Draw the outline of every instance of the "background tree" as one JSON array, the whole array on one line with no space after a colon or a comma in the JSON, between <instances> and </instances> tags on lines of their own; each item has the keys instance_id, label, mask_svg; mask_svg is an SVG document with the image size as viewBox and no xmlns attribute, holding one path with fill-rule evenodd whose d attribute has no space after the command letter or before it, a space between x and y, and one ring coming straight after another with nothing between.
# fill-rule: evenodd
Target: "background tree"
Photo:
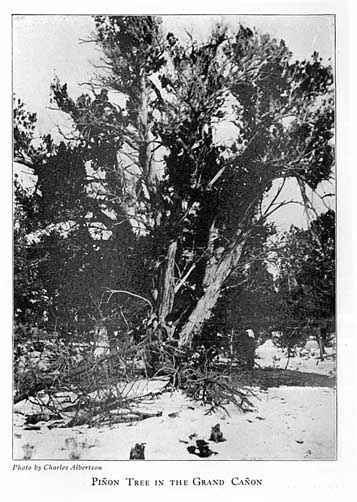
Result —
<instances>
[{"instance_id":1,"label":"background tree","mask_svg":"<svg viewBox=\"0 0 357 502\"><path fill-rule=\"evenodd\" d=\"M139 260L134 258L131 245L132 229L130 225L113 225L108 232L101 221L111 219L101 209L101 200L94 177L87 177L85 165L87 156L86 146L77 141L55 145L49 136L42 137L34 148L33 134L36 123L36 116L27 112L19 99L14 106L14 131L15 161L32 168L36 181L36 186L33 190L25 189L15 176L15 230L14 234L15 256L15 278L14 282L16 317L21 326L37 324L46 325L47 329L69 340L86 339L90 342L100 330L107 336L108 331L113 334L113 325L124 334L133 329L129 316L127 310L137 312L143 310L143 305L133 298L107 303L103 287L118 287L122 282L129 288L135 276L135 287L140 287L142 275L137 266Z\"/></svg>"},{"instance_id":2,"label":"background tree","mask_svg":"<svg viewBox=\"0 0 357 502\"><path fill-rule=\"evenodd\" d=\"M315 332L320 345L320 355L323 360L324 347L327 342L328 331L334 331L335 307L335 212L330 210L313 220L306 231L293 227L284 237L278 252L278 267L279 273L277 281L278 287L278 313L277 320L283 336L279 338L280 343L291 348L298 344L303 344L308 336Z\"/></svg>"}]
</instances>

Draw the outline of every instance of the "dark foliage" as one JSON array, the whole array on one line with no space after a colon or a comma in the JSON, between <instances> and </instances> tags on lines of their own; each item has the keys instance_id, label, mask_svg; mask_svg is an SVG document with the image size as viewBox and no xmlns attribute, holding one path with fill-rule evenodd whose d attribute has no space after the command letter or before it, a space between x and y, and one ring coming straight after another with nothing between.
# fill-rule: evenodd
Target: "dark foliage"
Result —
<instances>
[{"instance_id":1,"label":"dark foliage","mask_svg":"<svg viewBox=\"0 0 357 502\"><path fill-rule=\"evenodd\" d=\"M66 84L55 79L51 87L52 103L73 122L73 134L57 145L50 136L44 136L35 149L33 139L36 116L26 111L21 101L14 102L14 159L31 167L38 184L31 193L15 180L15 300L16 340L31 339L34 326L69 342L94 343L99 332L105 332L114 352L118 344L143 343L147 370L150 374L167 373L192 396L221 404L227 396L240 402L214 369L213 362L225 341L214 335L239 327L263 330L270 324L271 304L276 295L263 258L265 240L271 232L261 202L276 180L292 177L313 188L330 177L334 159L331 141L334 123L333 72L315 53L309 61L293 61L285 43L240 25L234 33L219 25L202 44L191 38L185 44L172 33L164 34L160 19L154 16L96 16L93 38L103 55L90 89L74 100L69 96ZM323 243L327 239L316 225L314 235L320 234L318 245L312 237L307 245L316 253L310 258L321 271L326 267ZM235 129L233 141L221 141L219 128L229 120ZM306 267L296 272L296 280L312 289L308 282L309 272ZM322 309L324 301L315 297L313 310ZM235 281L243 284L233 289Z\"/></svg>"}]
</instances>

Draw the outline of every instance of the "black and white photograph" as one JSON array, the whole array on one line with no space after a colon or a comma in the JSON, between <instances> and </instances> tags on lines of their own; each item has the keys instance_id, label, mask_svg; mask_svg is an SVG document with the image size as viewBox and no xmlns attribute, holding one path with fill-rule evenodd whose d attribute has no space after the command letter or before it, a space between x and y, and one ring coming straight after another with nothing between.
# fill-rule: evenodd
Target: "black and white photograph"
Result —
<instances>
[{"instance_id":1,"label":"black and white photograph","mask_svg":"<svg viewBox=\"0 0 357 502\"><path fill-rule=\"evenodd\" d=\"M236 15L104 15L12 15L13 251L12 460L17 461L233 461L328 461L337 460L336 379L337 362L335 224L336 216L335 111L336 83L334 14Z\"/></svg>"}]
</instances>

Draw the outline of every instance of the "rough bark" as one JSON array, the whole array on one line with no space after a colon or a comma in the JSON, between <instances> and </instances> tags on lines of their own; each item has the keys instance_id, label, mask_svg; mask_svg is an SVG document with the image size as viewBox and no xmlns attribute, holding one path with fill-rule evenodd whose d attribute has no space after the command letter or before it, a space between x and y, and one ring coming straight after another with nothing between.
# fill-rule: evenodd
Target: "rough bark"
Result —
<instances>
[{"instance_id":1,"label":"rough bark","mask_svg":"<svg viewBox=\"0 0 357 502\"><path fill-rule=\"evenodd\" d=\"M150 176L150 148L149 135L148 112L148 91L146 83L146 77L144 72L141 77L141 112L140 114L141 130L142 152L143 156L141 160L143 165L142 166L148 180Z\"/></svg>"},{"instance_id":2,"label":"rough bark","mask_svg":"<svg viewBox=\"0 0 357 502\"><path fill-rule=\"evenodd\" d=\"M141 77L141 111L139 117L140 122L139 126L141 145L141 154L140 163L145 177L147 189L151 195L156 190L156 186L159 175L157 171L160 164L156 163L155 154L153 150L154 136L152 132L152 124L149 117L150 97L150 87L147 82L147 76L143 73Z\"/></svg>"},{"instance_id":3,"label":"rough bark","mask_svg":"<svg viewBox=\"0 0 357 502\"><path fill-rule=\"evenodd\" d=\"M158 315L160 324L165 325L165 321L166 317L172 310L174 301L175 293L175 284L174 275L175 259L177 248L177 241L173 241L169 246L168 250L167 261L164 275L163 279L162 290L162 294L159 309Z\"/></svg>"},{"instance_id":4,"label":"rough bark","mask_svg":"<svg viewBox=\"0 0 357 502\"><path fill-rule=\"evenodd\" d=\"M237 239L234 244L223 253L221 257L212 255L207 265L203 282L204 293L198 301L194 309L191 313L187 321L180 332L179 345L184 346L191 344L193 336L200 331L204 323L211 315L220 295L222 287L238 263L244 248L246 240L246 236Z\"/></svg>"}]
</instances>

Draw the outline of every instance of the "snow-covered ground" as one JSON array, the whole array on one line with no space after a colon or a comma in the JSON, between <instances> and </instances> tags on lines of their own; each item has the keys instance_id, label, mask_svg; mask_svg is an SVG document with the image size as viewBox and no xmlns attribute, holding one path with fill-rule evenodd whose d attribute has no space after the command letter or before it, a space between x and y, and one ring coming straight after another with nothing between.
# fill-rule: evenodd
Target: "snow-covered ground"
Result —
<instances>
[{"instance_id":1,"label":"snow-covered ground","mask_svg":"<svg viewBox=\"0 0 357 502\"><path fill-rule=\"evenodd\" d=\"M319 349L316 340L310 339L302 349L296 349L296 355L290 358L288 365L288 369L314 373L325 375L334 375L336 367L334 359L332 356L335 352L335 347L333 346L326 348L326 354L327 358L323 361L320 361L319 356ZM256 352L256 359L259 365L264 368L270 367L279 368L285 368L287 361L287 356L286 352L276 347L272 340L267 340L264 344L259 347Z\"/></svg>"},{"instance_id":2,"label":"snow-covered ground","mask_svg":"<svg viewBox=\"0 0 357 502\"><path fill-rule=\"evenodd\" d=\"M335 417L336 413L335 390L332 385L323 387L309 386L300 387L294 386L269 387L265 390L254 388L257 398L253 399L255 410L244 414L232 405L227 407L229 417L223 410L212 414L205 414L206 408L184 396L180 391L168 392L142 403L141 408L152 411L162 411L162 415L135 422L92 428L85 426L49 429L44 421L39 430L23 430L25 416L18 411L24 411L28 403L23 402L16 407L13 445L14 459L23 459L26 454L33 459L56 460L128 460L130 449L137 443L145 443L145 460L204 460L187 452L187 447L195 444L197 439L209 440L212 427L219 422L226 441L218 443L210 442L210 449L217 453L206 460L254 460L258 459L291 460L317 459L330 460L335 458ZM310 341L306 350L289 361L289 369L330 376L334 373L335 363L331 358L317 364L313 354L316 343ZM285 368L286 356L281 352L268 340L257 352L260 367ZM160 388L165 382L153 381L142 392Z\"/></svg>"}]
</instances>

